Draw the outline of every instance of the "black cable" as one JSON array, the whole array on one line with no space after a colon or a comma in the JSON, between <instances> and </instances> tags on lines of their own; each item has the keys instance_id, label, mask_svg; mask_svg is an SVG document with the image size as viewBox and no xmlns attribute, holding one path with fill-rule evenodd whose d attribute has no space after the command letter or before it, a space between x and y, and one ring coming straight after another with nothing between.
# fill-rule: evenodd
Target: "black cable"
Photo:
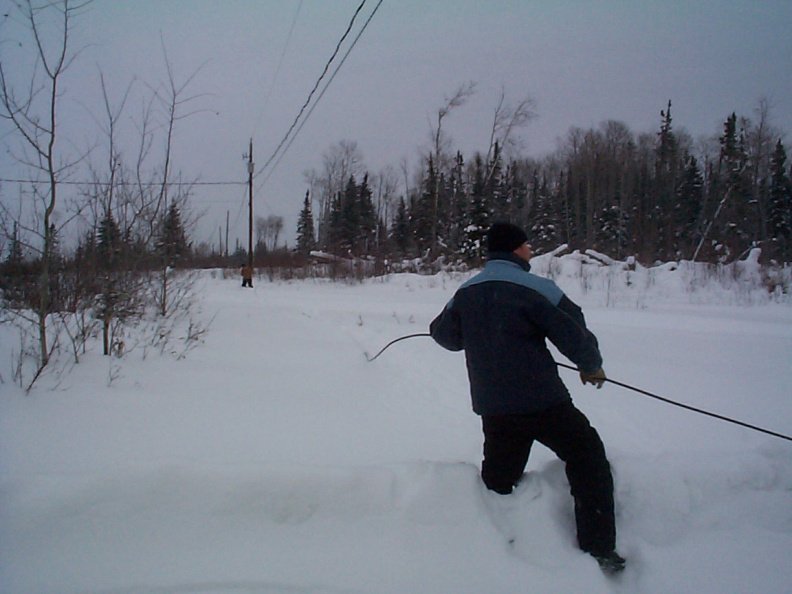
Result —
<instances>
[{"instance_id":1,"label":"black cable","mask_svg":"<svg viewBox=\"0 0 792 594\"><path fill-rule=\"evenodd\" d=\"M167 182L169 186L176 186L180 187L187 186L236 186L247 185L248 181L206 181L180 182L174 181L172 182ZM58 185L69 185L102 186L108 185L108 181L89 181L57 180ZM0 183L32 184L49 183L49 180L22 179L15 178L0 178ZM162 182L150 182L140 183L136 181L123 181L117 180L112 183L117 186L140 186L145 187L158 186L162 185Z\"/></svg>"},{"instance_id":2,"label":"black cable","mask_svg":"<svg viewBox=\"0 0 792 594\"><path fill-rule=\"evenodd\" d=\"M290 147L298 135L331 84L370 22L382 4L383 0L380 0L360 30L324 87L314 103L281 154L280 156L261 185L267 182Z\"/></svg>"},{"instance_id":3,"label":"black cable","mask_svg":"<svg viewBox=\"0 0 792 594\"><path fill-rule=\"evenodd\" d=\"M738 425L790 441L792 441L792 437L772 431L734 419L685 404L671 400L641 389L606 377L605 381L629 389L646 396L659 400L663 402L711 417ZM580 372L577 368L562 363L556 362L557 366Z\"/></svg>"},{"instance_id":4,"label":"black cable","mask_svg":"<svg viewBox=\"0 0 792 594\"><path fill-rule=\"evenodd\" d=\"M669 399L616 380L605 378L605 381L672 405L694 412L721 420L792 442L792 437L715 413ZM410 338L424 336L428 337L432 335L428 333L417 333L404 336L393 340L387 344L374 356L369 358L368 354L364 352L366 359L370 362L376 359L388 348L397 342ZM556 362L557 366L579 372L578 368L562 363Z\"/></svg>"},{"instance_id":5,"label":"black cable","mask_svg":"<svg viewBox=\"0 0 792 594\"><path fill-rule=\"evenodd\" d=\"M300 0L296 11L285 43L268 92L263 105L260 111L256 124L253 129L256 130L263 114L267 108L276 82L280 73L289 44L292 37L303 2Z\"/></svg>"},{"instance_id":6,"label":"black cable","mask_svg":"<svg viewBox=\"0 0 792 594\"><path fill-rule=\"evenodd\" d=\"M427 337L432 336L428 333L416 333L414 334L406 335L393 340L384 346L377 354L372 357L369 357L367 352L363 352L368 362L371 362L378 358L384 351L397 342L411 338L423 336Z\"/></svg>"},{"instance_id":7,"label":"black cable","mask_svg":"<svg viewBox=\"0 0 792 594\"><path fill-rule=\"evenodd\" d=\"M339 52L341 46L351 30L357 17L367 0L363 0L355 12L346 30L337 45L333 53L325 66L323 71L316 82L307 99L301 108L297 116L278 146L260 170L259 175L261 175L268 165L272 162L291 134L319 86L322 80L327 73L331 64Z\"/></svg>"}]
</instances>

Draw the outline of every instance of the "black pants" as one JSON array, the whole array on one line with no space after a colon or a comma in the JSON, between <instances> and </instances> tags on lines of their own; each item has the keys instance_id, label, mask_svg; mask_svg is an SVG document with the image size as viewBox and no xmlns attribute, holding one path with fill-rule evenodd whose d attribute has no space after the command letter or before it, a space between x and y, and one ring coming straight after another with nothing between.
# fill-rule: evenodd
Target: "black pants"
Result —
<instances>
[{"instance_id":1,"label":"black pants","mask_svg":"<svg viewBox=\"0 0 792 594\"><path fill-rule=\"evenodd\" d=\"M615 525L612 475L601 439L584 414L570 402L535 414L500 415L482 417L484 437L484 456L481 473L483 481L489 489L502 494L509 494L522 476L534 441L541 443L553 451L566 465L566 473L574 500L578 542L581 549L596 555L605 554L615 549Z\"/></svg>"},{"instance_id":2,"label":"black pants","mask_svg":"<svg viewBox=\"0 0 792 594\"><path fill-rule=\"evenodd\" d=\"M242 283L242 287L248 287L252 288L253 287L252 283L252 279L243 279Z\"/></svg>"}]
</instances>

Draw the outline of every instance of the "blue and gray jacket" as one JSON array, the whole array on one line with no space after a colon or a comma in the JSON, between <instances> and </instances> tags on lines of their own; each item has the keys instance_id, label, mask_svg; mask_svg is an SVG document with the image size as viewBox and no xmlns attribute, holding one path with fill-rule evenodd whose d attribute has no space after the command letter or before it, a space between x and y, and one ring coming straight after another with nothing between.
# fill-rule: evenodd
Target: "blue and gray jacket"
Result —
<instances>
[{"instance_id":1,"label":"blue and gray jacket","mask_svg":"<svg viewBox=\"0 0 792 594\"><path fill-rule=\"evenodd\" d=\"M558 375L557 366L546 344L547 338L582 371L594 374L603 364L596 337L587 329L582 310L566 296L554 282L530 273L530 263L512 254L496 253L489 255L489 260L483 270L460 287L441 313L430 325L430 333L438 344L451 351L464 350L470 383L474 411L480 415L518 414L539 412L570 400L569 392Z\"/></svg>"}]
</instances>

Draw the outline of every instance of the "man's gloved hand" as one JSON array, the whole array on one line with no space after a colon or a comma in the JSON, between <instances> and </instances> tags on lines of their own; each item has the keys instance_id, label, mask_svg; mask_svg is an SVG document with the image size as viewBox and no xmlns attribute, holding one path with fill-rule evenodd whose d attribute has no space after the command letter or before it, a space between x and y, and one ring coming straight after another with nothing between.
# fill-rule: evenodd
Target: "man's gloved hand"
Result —
<instances>
[{"instance_id":1,"label":"man's gloved hand","mask_svg":"<svg viewBox=\"0 0 792 594\"><path fill-rule=\"evenodd\" d=\"M602 387L606 379L605 371L601 368L592 374L589 374L584 372L580 372L580 377L582 384L588 384L595 385L599 389Z\"/></svg>"}]
</instances>

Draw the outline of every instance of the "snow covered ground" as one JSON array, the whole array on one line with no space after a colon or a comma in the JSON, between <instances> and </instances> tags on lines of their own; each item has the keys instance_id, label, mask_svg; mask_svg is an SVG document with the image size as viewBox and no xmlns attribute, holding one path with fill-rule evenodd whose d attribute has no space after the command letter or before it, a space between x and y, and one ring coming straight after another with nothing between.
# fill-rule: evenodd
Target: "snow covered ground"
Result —
<instances>
[{"instance_id":1,"label":"snow covered ground","mask_svg":"<svg viewBox=\"0 0 792 594\"><path fill-rule=\"evenodd\" d=\"M202 280L204 317L214 317L205 344L182 360L133 354L121 360L91 353L65 377L44 377L28 396L9 381L10 336L0 332L0 462L0 590L4 593L479 593L695 593L792 592L792 443L674 407L610 384L599 390L582 386L574 372L562 370L576 402L600 431L615 473L619 551L628 558L628 569L618 578L604 577L593 560L576 549L571 500L561 464L538 444L528 465L529 478L511 498L487 494L478 478L481 444L479 420L470 410L463 354L446 352L422 336L397 343L371 364L365 358L398 336L424 331L466 276L443 273L433 276L397 275L356 284L304 281L269 283L259 278L254 290L240 288L238 281L207 273ZM754 268L734 275L735 282L704 276L685 266L629 271L583 264L585 257L535 260L535 271L551 275L583 309L601 344L610 378L784 434L792 434L792 309L788 298L756 288Z\"/></svg>"}]
</instances>

